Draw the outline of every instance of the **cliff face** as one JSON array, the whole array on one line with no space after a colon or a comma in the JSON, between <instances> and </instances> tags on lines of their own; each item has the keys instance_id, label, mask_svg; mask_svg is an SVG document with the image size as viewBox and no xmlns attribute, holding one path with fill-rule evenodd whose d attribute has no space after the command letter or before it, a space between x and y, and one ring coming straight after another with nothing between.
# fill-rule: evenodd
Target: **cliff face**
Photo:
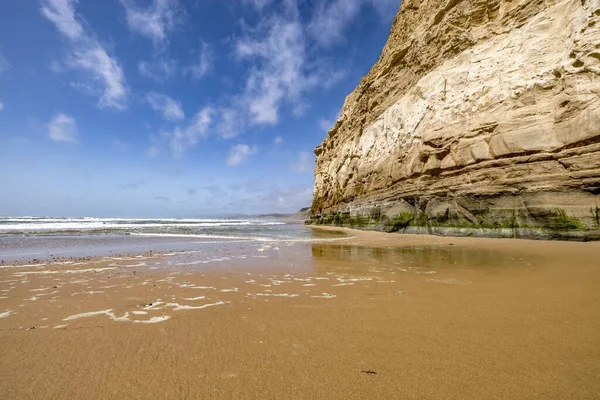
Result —
<instances>
[{"instance_id":1,"label":"cliff face","mask_svg":"<svg viewBox=\"0 0 600 400\"><path fill-rule=\"evenodd\" d=\"M317 157L311 222L363 226L393 231L502 236L549 237L591 239L600 237L600 0L404 0L380 59L345 102L339 118L325 140L315 151Z\"/></svg>"}]
</instances>

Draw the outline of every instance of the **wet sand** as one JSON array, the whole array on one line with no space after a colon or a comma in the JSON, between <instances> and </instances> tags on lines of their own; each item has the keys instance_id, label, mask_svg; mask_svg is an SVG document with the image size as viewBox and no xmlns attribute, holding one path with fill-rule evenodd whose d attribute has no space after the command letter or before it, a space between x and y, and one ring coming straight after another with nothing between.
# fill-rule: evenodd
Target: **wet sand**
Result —
<instances>
[{"instance_id":1,"label":"wet sand","mask_svg":"<svg viewBox=\"0 0 600 400\"><path fill-rule=\"evenodd\" d=\"M492 398L497 399L600 399L600 244L396 235L348 230L354 238L331 242L282 246L262 245L245 254L228 247L227 253L197 256L193 253L102 258L0 269L0 398L107 399L265 399L363 399L367 398L420 399Z\"/></svg>"}]
</instances>

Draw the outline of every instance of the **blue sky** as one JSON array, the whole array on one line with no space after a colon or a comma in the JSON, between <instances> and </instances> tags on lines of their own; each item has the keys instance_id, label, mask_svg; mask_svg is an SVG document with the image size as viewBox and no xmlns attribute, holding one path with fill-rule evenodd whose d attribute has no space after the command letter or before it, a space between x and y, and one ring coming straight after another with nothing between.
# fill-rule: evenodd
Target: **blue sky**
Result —
<instances>
[{"instance_id":1,"label":"blue sky","mask_svg":"<svg viewBox=\"0 0 600 400\"><path fill-rule=\"evenodd\" d=\"M0 0L0 186L0 215L111 216L133 217L210 216L237 213L291 212L311 203L314 161L313 149L324 139L348 95L377 60L401 0Z\"/></svg>"}]
</instances>

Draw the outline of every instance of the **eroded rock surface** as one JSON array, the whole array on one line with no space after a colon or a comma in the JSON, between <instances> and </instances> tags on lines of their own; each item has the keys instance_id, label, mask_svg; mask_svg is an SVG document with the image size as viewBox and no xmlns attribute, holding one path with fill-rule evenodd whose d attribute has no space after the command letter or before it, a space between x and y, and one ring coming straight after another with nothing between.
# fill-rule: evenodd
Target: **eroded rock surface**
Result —
<instances>
[{"instance_id":1,"label":"eroded rock surface","mask_svg":"<svg viewBox=\"0 0 600 400\"><path fill-rule=\"evenodd\" d=\"M312 221L414 232L592 239L599 238L600 202L600 0L404 0L379 61L346 100L339 118L325 140L315 151L317 155Z\"/></svg>"}]
</instances>

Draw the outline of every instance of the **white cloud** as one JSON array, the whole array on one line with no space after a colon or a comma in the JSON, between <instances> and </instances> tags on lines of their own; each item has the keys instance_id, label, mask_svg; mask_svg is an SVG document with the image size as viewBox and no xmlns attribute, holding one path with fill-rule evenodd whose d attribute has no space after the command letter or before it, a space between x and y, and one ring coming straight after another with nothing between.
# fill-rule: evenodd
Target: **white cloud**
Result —
<instances>
[{"instance_id":1,"label":"white cloud","mask_svg":"<svg viewBox=\"0 0 600 400\"><path fill-rule=\"evenodd\" d=\"M75 49L66 61L67 65L80 70L89 72L94 78L89 84L93 91L101 94L97 105L101 108L105 107L119 109L125 109L125 100L127 96L127 91L124 85L125 78L122 69L115 59L111 58L102 47L95 43L90 46Z\"/></svg>"},{"instance_id":2,"label":"white cloud","mask_svg":"<svg viewBox=\"0 0 600 400\"><path fill-rule=\"evenodd\" d=\"M308 31L311 37L321 46L327 47L345 40L344 33L349 26L356 18L360 12L362 7L366 5L372 6L378 12L385 23L389 23L397 13L402 0L334 0L329 2L322 1L318 4L313 13L313 17L308 27Z\"/></svg>"},{"instance_id":3,"label":"white cloud","mask_svg":"<svg viewBox=\"0 0 600 400\"><path fill-rule=\"evenodd\" d=\"M229 139L237 136L242 130L244 125L243 116L243 111L237 108L227 107L223 107L218 110L218 117L219 119L216 128L217 132L225 139Z\"/></svg>"},{"instance_id":4,"label":"white cloud","mask_svg":"<svg viewBox=\"0 0 600 400\"><path fill-rule=\"evenodd\" d=\"M307 39L296 1L289 0L284 2L281 11L270 16L262 18L258 26L249 30L245 36L237 40L235 51L237 58L251 63L244 90L240 98L250 123L274 125L279 121L280 109L285 105L290 106L295 114L300 114L308 108L303 96L308 92L319 86L325 87L336 82L342 74L332 72L330 66L320 61L310 61Z\"/></svg>"},{"instance_id":5,"label":"white cloud","mask_svg":"<svg viewBox=\"0 0 600 400\"><path fill-rule=\"evenodd\" d=\"M186 72L190 74L195 79L200 79L208 74L212 70L214 62L214 54L213 50L211 46L205 43L203 43L197 59L196 63L186 68Z\"/></svg>"},{"instance_id":6,"label":"white cloud","mask_svg":"<svg viewBox=\"0 0 600 400\"><path fill-rule=\"evenodd\" d=\"M253 6L258 10L261 10L272 2L274 0L243 0L243 3L249 4Z\"/></svg>"},{"instance_id":7,"label":"white cloud","mask_svg":"<svg viewBox=\"0 0 600 400\"><path fill-rule=\"evenodd\" d=\"M152 109L156 111L161 112L164 118L171 121L176 121L185 119L185 114L182 108L181 103L177 101L166 95L154 92L149 92L146 97L146 101L148 102Z\"/></svg>"},{"instance_id":8,"label":"white cloud","mask_svg":"<svg viewBox=\"0 0 600 400\"><path fill-rule=\"evenodd\" d=\"M52 119L48 125L49 134L50 140L57 141L76 142L78 137L78 132L75 119L63 113L59 113Z\"/></svg>"},{"instance_id":9,"label":"white cloud","mask_svg":"<svg viewBox=\"0 0 600 400\"><path fill-rule=\"evenodd\" d=\"M181 13L178 0L153 0L149 6L145 8L139 7L136 0L119 0L125 9L127 22L128 26L131 31L151 39L156 44L166 41L168 32L173 30L179 22Z\"/></svg>"},{"instance_id":10,"label":"white cloud","mask_svg":"<svg viewBox=\"0 0 600 400\"><path fill-rule=\"evenodd\" d=\"M281 144L283 141L283 137L281 136L276 136L274 139L274 144L277 145Z\"/></svg>"},{"instance_id":11,"label":"white cloud","mask_svg":"<svg viewBox=\"0 0 600 400\"><path fill-rule=\"evenodd\" d=\"M62 34L72 40L76 40L82 38L86 34L84 29L81 24L76 18L74 9L79 0L42 0L41 14L53 23Z\"/></svg>"},{"instance_id":12,"label":"white cloud","mask_svg":"<svg viewBox=\"0 0 600 400\"><path fill-rule=\"evenodd\" d=\"M256 154L258 150L256 146L251 147L245 144L239 144L234 146L230 149L229 156L226 162L227 166L233 167L238 165L245 161L249 157L254 154Z\"/></svg>"},{"instance_id":13,"label":"white cloud","mask_svg":"<svg viewBox=\"0 0 600 400\"><path fill-rule=\"evenodd\" d=\"M323 2L318 4L313 14L313 18L308 27L309 35L318 43L323 46L328 46L344 39L343 33L346 27L355 19L365 0L335 0L329 3Z\"/></svg>"},{"instance_id":14,"label":"white cloud","mask_svg":"<svg viewBox=\"0 0 600 400\"><path fill-rule=\"evenodd\" d=\"M207 44L202 44L201 50L196 53L194 62L190 65L183 65L175 59L159 54L150 60L138 62L138 71L140 75L160 83L164 82L171 78L179 75L191 77L193 79L198 80L209 74L212 70L214 62L214 52L211 46Z\"/></svg>"},{"instance_id":15,"label":"white cloud","mask_svg":"<svg viewBox=\"0 0 600 400\"><path fill-rule=\"evenodd\" d=\"M78 82L73 86L86 88L100 96L98 103L99 108L108 107L118 109L126 108L127 91L123 72L118 62L108 54L104 47L100 44L93 33L86 30L74 10L77 0L42 0L41 14L56 26L59 32L65 36L69 41L71 48L65 60L65 65L70 68L81 72L86 79L82 82Z\"/></svg>"},{"instance_id":16,"label":"white cloud","mask_svg":"<svg viewBox=\"0 0 600 400\"><path fill-rule=\"evenodd\" d=\"M310 152L302 151L298 153L296 162L292 165L292 169L298 172L303 172L308 171L312 169L314 164L314 157Z\"/></svg>"},{"instance_id":17,"label":"white cloud","mask_svg":"<svg viewBox=\"0 0 600 400\"><path fill-rule=\"evenodd\" d=\"M306 50L304 32L296 11L292 10L267 20L258 30L260 33L254 37L245 37L236 43L236 54L239 58L251 61L253 65L248 74L244 96L248 109L251 122L259 124L277 124L279 116L279 109L284 101L293 102L300 99L302 93L317 83L305 72Z\"/></svg>"},{"instance_id":18,"label":"white cloud","mask_svg":"<svg viewBox=\"0 0 600 400\"><path fill-rule=\"evenodd\" d=\"M199 139L207 135L212 125L213 121L214 110L211 106L207 106L198 111L193 118L188 124L178 125L171 131L164 131L151 138L151 145L147 151L149 156L154 157L160 154L163 147L168 146L173 157L177 158L181 157L186 150L196 145Z\"/></svg>"},{"instance_id":19,"label":"white cloud","mask_svg":"<svg viewBox=\"0 0 600 400\"><path fill-rule=\"evenodd\" d=\"M279 2L274 2L273 6L262 10L258 25L253 27L246 27L244 35L235 40L235 54L237 59L249 65L243 90L232 98L227 108L236 112L222 112L220 116L223 120L219 125L227 127L220 132L229 137L237 135L244 127L255 124L274 125L278 123L282 109L286 107L296 115L300 115L310 107L305 98L306 94L318 87L327 87L337 82L344 75L337 71L333 71L327 59L312 57L310 46L296 0L286 0ZM251 2L260 9L270 2Z\"/></svg>"},{"instance_id":20,"label":"white cloud","mask_svg":"<svg viewBox=\"0 0 600 400\"><path fill-rule=\"evenodd\" d=\"M377 11L380 15L384 23L388 23L392 21L398 13L400 5L403 0L368 0Z\"/></svg>"},{"instance_id":21,"label":"white cloud","mask_svg":"<svg viewBox=\"0 0 600 400\"><path fill-rule=\"evenodd\" d=\"M335 120L320 119L319 122L319 126L323 131L327 132L334 126L335 122Z\"/></svg>"}]
</instances>

